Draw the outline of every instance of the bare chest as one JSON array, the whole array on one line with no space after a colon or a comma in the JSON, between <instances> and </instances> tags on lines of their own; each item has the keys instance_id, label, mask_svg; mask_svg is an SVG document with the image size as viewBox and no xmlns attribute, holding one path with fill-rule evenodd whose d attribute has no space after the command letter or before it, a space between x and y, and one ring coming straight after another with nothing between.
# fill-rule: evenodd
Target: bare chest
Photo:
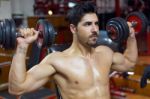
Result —
<instances>
[{"instance_id":1,"label":"bare chest","mask_svg":"<svg viewBox=\"0 0 150 99\"><path fill-rule=\"evenodd\" d=\"M85 88L91 86L96 86L108 84L109 74L110 69L110 65L107 61L103 60L93 59L75 59L73 60L68 60L64 62L64 65L57 69L60 74L59 78L60 77L61 77L66 80L64 81L70 82L69 85L70 83L72 87L76 87L79 86L81 88Z\"/></svg>"}]
</instances>

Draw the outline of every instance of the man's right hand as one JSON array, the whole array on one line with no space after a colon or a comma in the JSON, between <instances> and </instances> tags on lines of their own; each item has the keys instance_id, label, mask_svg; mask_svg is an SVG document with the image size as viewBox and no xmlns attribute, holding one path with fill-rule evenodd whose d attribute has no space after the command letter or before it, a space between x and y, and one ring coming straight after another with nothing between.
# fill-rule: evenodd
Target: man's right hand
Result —
<instances>
[{"instance_id":1,"label":"man's right hand","mask_svg":"<svg viewBox=\"0 0 150 99\"><path fill-rule=\"evenodd\" d=\"M30 28L23 28L25 29L20 29L19 32L21 33L21 37L17 37L17 41L19 45L28 45L35 41L38 37L39 33L39 31L34 30L36 29Z\"/></svg>"}]
</instances>

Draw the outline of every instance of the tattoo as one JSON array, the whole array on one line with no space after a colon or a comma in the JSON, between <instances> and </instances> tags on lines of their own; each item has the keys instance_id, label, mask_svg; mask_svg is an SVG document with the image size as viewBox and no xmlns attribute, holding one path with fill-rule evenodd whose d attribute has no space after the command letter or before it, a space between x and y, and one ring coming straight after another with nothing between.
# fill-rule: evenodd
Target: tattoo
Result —
<instances>
[{"instance_id":1,"label":"tattoo","mask_svg":"<svg viewBox=\"0 0 150 99\"><path fill-rule=\"evenodd\" d=\"M18 52L21 53L26 54L26 48L24 47L19 47Z\"/></svg>"}]
</instances>

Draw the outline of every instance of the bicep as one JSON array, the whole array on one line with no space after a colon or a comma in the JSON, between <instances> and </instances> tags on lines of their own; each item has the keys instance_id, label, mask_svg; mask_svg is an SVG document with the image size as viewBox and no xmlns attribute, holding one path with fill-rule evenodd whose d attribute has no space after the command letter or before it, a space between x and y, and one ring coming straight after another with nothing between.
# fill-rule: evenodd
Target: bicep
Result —
<instances>
[{"instance_id":1,"label":"bicep","mask_svg":"<svg viewBox=\"0 0 150 99\"><path fill-rule=\"evenodd\" d=\"M113 59L112 65L112 69L119 71L125 71L129 70L132 66L133 65L123 54L119 53L115 53L114 52L113 57L112 61Z\"/></svg>"},{"instance_id":2,"label":"bicep","mask_svg":"<svg viewBox=\"0 0 150 99\"><path fill-rule=\"evenodd\" d=\"M49 76L55 73L55 70L51 65L47 64L41 64L37 65L33 67L29 70L27 72L27 76L25 81L22 85L22 87L26 90L23 90L27 92L35 90L39 88L43 85L49 80Z\"/></svg>"}]
</instances>

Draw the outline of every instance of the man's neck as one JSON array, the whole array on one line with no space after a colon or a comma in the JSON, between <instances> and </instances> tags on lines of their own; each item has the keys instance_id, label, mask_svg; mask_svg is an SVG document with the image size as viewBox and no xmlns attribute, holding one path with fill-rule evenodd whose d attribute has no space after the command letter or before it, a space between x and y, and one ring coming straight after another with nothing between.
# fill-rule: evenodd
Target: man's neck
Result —
<instances>
[{"instance_id":1,"label":"man's neck","mask_svg":"<svg viewBox=\"0 0 150 99\"><path fill-rule=\"evenodd\" d=\"M82 44L77 40L73 40L73 42L71 46L71 48L72 50L73 48L76 53L77 54L87 57L91 57L92 53L93 55L94 49L94 48L90 46Z\"/></svg>"}]
</instances>

